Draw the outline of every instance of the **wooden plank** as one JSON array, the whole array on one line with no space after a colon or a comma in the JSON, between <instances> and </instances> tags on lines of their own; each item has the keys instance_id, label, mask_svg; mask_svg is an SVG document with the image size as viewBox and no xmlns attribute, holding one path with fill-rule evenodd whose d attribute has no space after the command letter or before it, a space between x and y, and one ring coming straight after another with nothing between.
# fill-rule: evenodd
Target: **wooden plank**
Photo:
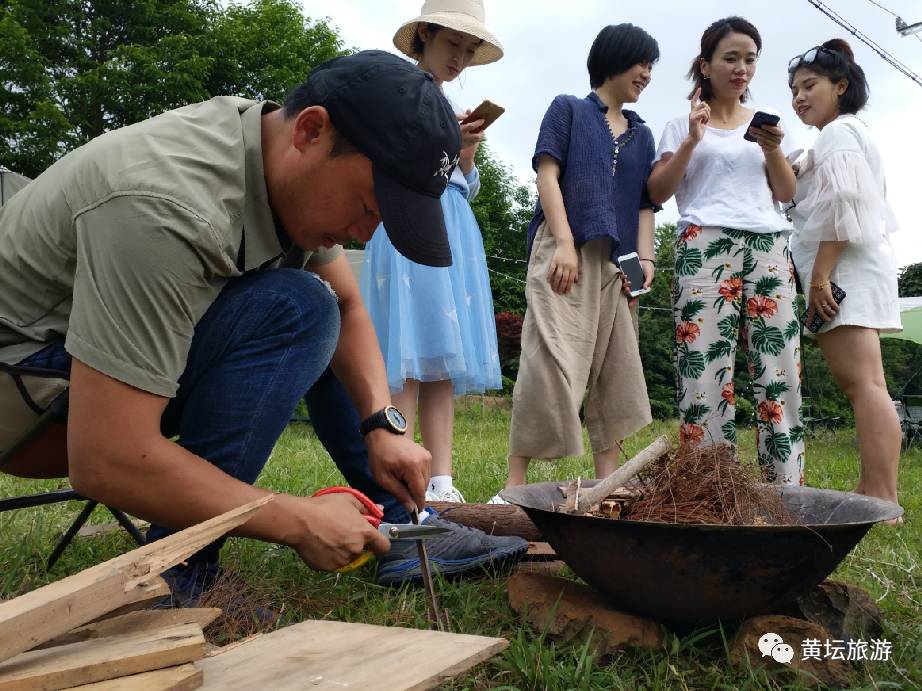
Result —
<instances>
[{"instance_id":1,"label":"wooden plank","mask_svg":"<svg viewBox=\"0 0 922 691\"><path fill-rule=\"evenodd\" d=\"M46 649L29 651L0 664L0 691L26 691L64 688L101 681L192 662L204 656L205 642L201 627L195 624L183 624L134 635L99 638Z\"/></svg>"},{"instance_id":2,"label":"wooden plank","mask_svg":"<svg viewBox=\"0 0 922 691\"><path fill-rule=\"evenodd\" d=\"M126 593L126 597L132 596L127 603L100 616L91 620L91 622L100 621L136 611L144 609L165 597L170 596L171 592L170 588L164 579L159 576L151 579L149 586L146 590L135 590L130 593Z\"/></svg>"},{"instance_id":3,"label":"wooden plank","mask_svg":"<svg viewBox=\"0 0 922 691\"><path fill-rule=\"evenodd\" d=\"M515 568L515 573L537 573L558 576L563 574L566 570L567 566L562 560L544 560L540 561L520 561Z\"/></svg>"},{"instance_id":4,"label":"wooden plank","mask_svg":"<svg viewBox=\"0 0 922 691\"><path fill-rule=\"evenodd\" d=\"M506 648L509 644L505 639L331 621L306 621L262 636L227 652L203 659L195 665L204 671L203 689L230 690L272 689L276 691L310 689L373 689L386 688L390 691L433 689Z\"/></svg>"},{"instance_id":5,"label":"wooden plank","mask_svg":"<svg viewBox=\"0 0 922 691\"><path fill-rule=\"evenodd\" d=\"M523 561L539 561L556 560L558 557L554 549L546 542L529 542L527 552L522 558Z\"/></svg>"},{"instance_id":6,"label":"wooden plank","mask_svg":"<svg viewBox=\"0 0 922 691\"><path fill-rule=\"evenodd\" d=\"M266 634L256 633L223 646L219 646L208 643L206 645L206 652L205 657L210 657L228 652L236 648L246 644Z\"/></svg>"},{"instance_id":7,"label":"wooden plank","mask_svg":"<svg viewBox=\"0 0 922 691\"><path fill-rule=\"evenodd\" d=\"M273 497L268 495L260 499L95 566L11 600L0 603L0 662L63 634L131 601L137 600L140 595L149 595L151 589L160 587L155 578L166 569L176 564L230 530L244 523Z\"/></svg>"},{"instance_id":8,"label":"wooden plank","mask_svg":"<svg viewBox=\"0 0 922 691\"><path fill-rule=\"evenodd\" d=\"M203 629L213 622L222 612L217 608L176 608L138 611L125 614L85 625L43 644L39 649L53 647L102 637L133 635L152 632L164 628L181 624L196 624Z\"/></svg>"},{"instance_id":9,"label":"wooden plank","mask_svg":"<svg viewBox=\"0 0 922 691\"><path fill-rule=\"evenodd\" d=\"M73 687L68 691L122 691L126 689L133 691L193 691L201 686L203 681L203 672L190 663L176 667L172 667L90 684Z\"/></svg>"}]
</instances>

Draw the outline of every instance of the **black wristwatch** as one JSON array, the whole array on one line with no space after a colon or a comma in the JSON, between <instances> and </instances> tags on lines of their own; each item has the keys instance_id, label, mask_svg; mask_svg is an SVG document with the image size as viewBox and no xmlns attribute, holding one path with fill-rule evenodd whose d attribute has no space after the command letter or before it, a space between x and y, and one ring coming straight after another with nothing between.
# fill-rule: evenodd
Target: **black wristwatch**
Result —
<instances>
[{"instance_id":1,"label":"black wristwatch","mask_svg":"<svg viewBox=\"0 0 922 691\"><path fill-rule=\"evenodd\" d=\"M381 410L373 414L361 422L360 427L360 432L364 436L374 429L383 428L394 434L404 434L407 430L407 422L403 414L394 405L389 405Z\"/></svg>"}]
</instances>

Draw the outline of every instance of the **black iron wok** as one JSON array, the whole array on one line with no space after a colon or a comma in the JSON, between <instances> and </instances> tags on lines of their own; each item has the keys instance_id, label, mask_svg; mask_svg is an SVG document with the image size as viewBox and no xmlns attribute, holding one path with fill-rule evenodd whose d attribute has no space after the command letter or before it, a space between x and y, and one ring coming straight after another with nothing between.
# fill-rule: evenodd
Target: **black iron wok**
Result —
<instances>
[{"instance_id":1,"label":"black iron wok","mask_svg":"<svg viewBox=\"0 0 922 691\"><path fill-rule=\"evenodd\" d=\"M553 548L572 570L619 609L666 621L697 623L722 619L733 619L783 611L793 600L828 576L876 522L892 519L903 513L896 503L851 493L802 487L778 487L785 505L799 518L803 525L745 526L668 524L572 515L553 511L564 500L558 483L541 483L505 489L500 496L524 509Z\"/></svg>"}]
</instances>

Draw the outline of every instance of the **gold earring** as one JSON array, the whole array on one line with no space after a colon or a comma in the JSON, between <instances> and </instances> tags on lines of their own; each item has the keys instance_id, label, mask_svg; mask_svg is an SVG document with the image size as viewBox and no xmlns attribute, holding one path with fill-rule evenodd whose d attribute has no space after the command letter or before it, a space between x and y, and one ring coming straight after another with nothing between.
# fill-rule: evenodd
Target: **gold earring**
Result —
<instances>
[{"instance_id":1,"label":"gold earring","mask_svg":"<svg viewBox=\"0 0 922 691\"><path fill-rule=\"evenodd\" d=\"M705 74L702 74L703 79L707 80L708 79L710 78L709 75Z\"/></svg>"}]
</instances>

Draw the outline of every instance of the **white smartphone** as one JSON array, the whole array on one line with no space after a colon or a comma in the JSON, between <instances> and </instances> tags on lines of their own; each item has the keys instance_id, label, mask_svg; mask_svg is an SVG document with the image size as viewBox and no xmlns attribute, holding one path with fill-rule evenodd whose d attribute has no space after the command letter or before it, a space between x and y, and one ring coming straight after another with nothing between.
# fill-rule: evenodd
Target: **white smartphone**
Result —
<instances>
[{"instance_id":1,"label":"white smartphone","mask_svg":"<svg viewBox=\"0 0 922 691\"><path fill-rule=\"evenodd\" d=\"M632 289L630 293L631 297L636 297L648 292L652 289L650 287L644 288L645 276L637 252L632 252L618 257L618 265L630 282Z\"/></svg>"}]
</instances>

